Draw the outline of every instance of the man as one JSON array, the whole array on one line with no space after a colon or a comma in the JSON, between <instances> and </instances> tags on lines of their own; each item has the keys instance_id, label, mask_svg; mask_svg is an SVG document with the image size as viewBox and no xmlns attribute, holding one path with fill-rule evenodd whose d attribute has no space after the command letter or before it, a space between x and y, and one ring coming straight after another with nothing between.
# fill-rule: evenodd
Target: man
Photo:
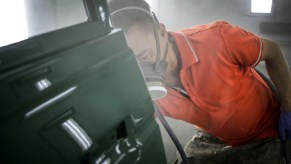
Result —
<instances>
[{"instance_id":1,"label":"man","mask_svg":"<svg viewBox=\"0 0 291 164\"><path fill-rule=\"evenodd\" d=\"M168 32L163 24L160 24L150 11L149 5L143 0L112 0L109 5L114 26L124 29L129 46L140 62L155 62L160 48L161 54L161 59L166 58L168 65L165 81L168 93L165 97L156 101L159 107L165 115L191 123L199 127L193 138L185 148L188 158L195 163L279 163L283 162L280 143L277 139L279 135L277 125L278 119L281 139L286 140L286 130L291 130L291 76L288 65L277 43L273 41L261 38L239 27L235 27L224 21L218 21L205 25L200 25L174 32ZM254 69L257 64L264 59L268 72L276 88L278 97ZM156 45L158 39L158 48Z\"/></svg>"}]
</instances>

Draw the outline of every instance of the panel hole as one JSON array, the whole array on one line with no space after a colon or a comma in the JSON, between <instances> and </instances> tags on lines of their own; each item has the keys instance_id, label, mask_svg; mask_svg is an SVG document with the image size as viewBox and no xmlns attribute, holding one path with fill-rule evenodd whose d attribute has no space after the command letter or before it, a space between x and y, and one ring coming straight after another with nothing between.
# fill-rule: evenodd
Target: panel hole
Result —
<instances>
[{"instance_id":1,"label":"panel hole","mask_svg":"<svg viewBox=\"0 0 291 164\"><path fill-rule=\"evenodd\" d=\"M117 139L127 138L125 137L127 137L126 126L125 121L122 122L122 124L121 122L117 128L116 132L117 136L116 135Z\"/></svg>"}]
</instances>

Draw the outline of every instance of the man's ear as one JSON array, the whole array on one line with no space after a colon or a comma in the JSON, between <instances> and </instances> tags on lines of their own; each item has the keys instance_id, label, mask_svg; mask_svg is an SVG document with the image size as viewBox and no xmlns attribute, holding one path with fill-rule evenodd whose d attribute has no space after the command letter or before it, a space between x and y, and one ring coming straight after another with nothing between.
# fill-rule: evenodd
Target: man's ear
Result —
<instances>
[{"instance_id":1,"label":"man's ear","mask_svg":"<svg viewBox=\"0 0 291 164\"><path fill-rule=\"evenodd\" d=\"M166 39L167 39L168 35L168 33L164 24L162 23L160 23L159 26L159 32L162 37Z\"/></svg>"}]
</instances>

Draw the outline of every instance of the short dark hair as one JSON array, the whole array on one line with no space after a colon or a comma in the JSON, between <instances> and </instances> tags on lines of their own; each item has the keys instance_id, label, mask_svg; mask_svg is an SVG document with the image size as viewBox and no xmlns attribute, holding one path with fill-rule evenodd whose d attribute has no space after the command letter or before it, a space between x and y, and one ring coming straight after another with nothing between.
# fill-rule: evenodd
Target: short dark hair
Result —
<instances>
[{"instance_id":1,"label":"short dark hair","mask_svg":"<svg viewBox=\"0 0 291 164\"><path fill-rule=\"evenodd\" d=\"M157 19L152 17L144 12L138 10L132 9L128 10L120 11L120 13L117 13L111 16L111 19L115 27L123 29L126 32L133 25L139 25L149 31L153 30L153 19L154 19L155 25L156 26L158 25L158 21ZM122 8L135 6L133 7L139 7L149 12L151 11L151 9L148 3L144 0L110 0L108 4L110 13L114 13L113 12Z\"/></svg>"}]
</instances>

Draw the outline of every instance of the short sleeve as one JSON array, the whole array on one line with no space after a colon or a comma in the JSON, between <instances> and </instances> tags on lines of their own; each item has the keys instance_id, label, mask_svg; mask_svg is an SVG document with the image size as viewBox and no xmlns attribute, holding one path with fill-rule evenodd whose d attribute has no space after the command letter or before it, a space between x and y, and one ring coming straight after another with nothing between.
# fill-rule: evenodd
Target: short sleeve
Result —
<instances>
[{"instance_id":1,"label":"short sleeve","mask_svg":"<svg viewBox=\"0 0 291 164\"><path fill-rule=\"evenodd\" d=\"M227 50L229 56L231 61L235 64L240 65L254 67L260 62L262 55L263 47L263 43L260 37L237 26L233 26L230 24L226 22L219 22L219 28Z\"/></svg>"}]
</instances>

